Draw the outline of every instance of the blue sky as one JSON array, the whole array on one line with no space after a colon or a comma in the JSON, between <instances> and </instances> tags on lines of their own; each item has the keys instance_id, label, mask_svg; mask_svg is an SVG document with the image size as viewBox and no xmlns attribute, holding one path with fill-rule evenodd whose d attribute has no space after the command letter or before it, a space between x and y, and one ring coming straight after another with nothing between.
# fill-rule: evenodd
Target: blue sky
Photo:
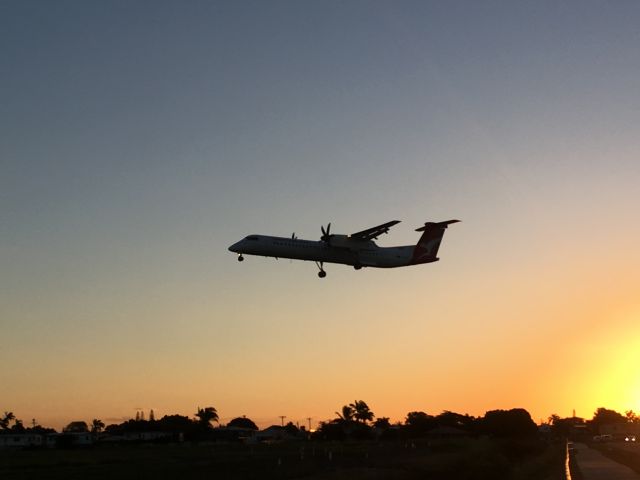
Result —
<instances>
[{"instance_id":1,"label":"blue sky","mask_svg":"<svg viewBox=\"0 0 640 480\"><path fill-rule=\"evenodd\" d=\"M411 409L455 409L476 414L511 401L546 416L551 408L570 410L572 400L561 394L546 403L537 397L549 387L533 374L530 388L500 397L513 381L507 362L532 369L533 352L543 350L550 337L569 345L577 330L599 336L598 323L624 323L637 312L639 151L640 7L637 3L565 2L191 2L6 1L0 7L1 78L0 155L0 320L7 343L0 353L0 383L15 385L3 408L57 422L76 416L127 416L139 405L182 414L210 401L225 413L269 418L285 413L323 418L357 396L376 406L382 415L400 417ZM396 218L403 220L381 244L409 244L418 240L413 230L427 220L463 219L446 233L440 264L413 269L356 272L336 265L320 283L311 264L250 258L240 266L226 248L248 232L318 238L321 224L333 222L333 231L349 233ZM458 342L467 352L436 375L431 366L450 358L447 342ZM400 372L408 372L441 393L412 388ZM484 385L474 386L475 368L493 372ZM67 407L70 398L79 399L77 409ZM51 406L42 405L41 394L51 398Z\"/></svg>"}]
</instances>

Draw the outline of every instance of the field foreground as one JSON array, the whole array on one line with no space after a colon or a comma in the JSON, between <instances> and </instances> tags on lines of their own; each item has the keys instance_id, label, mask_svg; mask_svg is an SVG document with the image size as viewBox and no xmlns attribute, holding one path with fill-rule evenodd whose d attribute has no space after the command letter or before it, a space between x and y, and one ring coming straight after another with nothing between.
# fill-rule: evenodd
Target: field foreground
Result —
<instances>
[{"instance_id":1,"label":"field foreground","mask_svg":"<svg viewBox=\"0 0 640 480\"><path fill-rule=\"evenodd\" d=\"M514 440L493 440L482 438L474 439L379 443L363 442L322 443L317 442L264 445L177 444L159 445L154 444L99 446L88 449L0 451L0 479L117 479L122 480L146 478L215 479L278 479L305 478L313 480L373 479L522 480L564 480L564 446L559 443L545 444Z\"/></svg>"}]
</instances>

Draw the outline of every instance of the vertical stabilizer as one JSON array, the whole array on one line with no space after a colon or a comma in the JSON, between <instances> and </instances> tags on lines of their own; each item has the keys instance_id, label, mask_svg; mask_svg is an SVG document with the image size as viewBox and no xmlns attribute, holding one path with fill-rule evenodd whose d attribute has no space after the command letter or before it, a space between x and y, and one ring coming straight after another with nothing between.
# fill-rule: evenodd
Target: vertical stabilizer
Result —
<instances>
[{"instance_id":1,"label":"vertical stabilizer","mask_svg":"<svg viewBox=\"0 0 640 480\"><path fill-rule=\"evenodd\" d=\"M448 220L450 221L436 222L427 222L424 226L415 230L423 233L415 247L413 252L412 263L416 264L434 262L438 260L437 255L445 230L450 224L459 222L459 220Z\"/></svg>"}]
</instances>

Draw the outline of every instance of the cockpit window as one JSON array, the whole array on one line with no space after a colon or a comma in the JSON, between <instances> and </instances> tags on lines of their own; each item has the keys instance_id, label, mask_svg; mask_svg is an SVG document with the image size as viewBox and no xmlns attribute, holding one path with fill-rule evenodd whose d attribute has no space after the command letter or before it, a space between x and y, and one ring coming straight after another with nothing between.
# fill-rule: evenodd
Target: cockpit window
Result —
<instances>
[{"instance_id":1,"label":"cockpit window","mask_svg":"<svg viewBox=\"0 0 640 480\"><path fill-rule=\"evenodd\" d=\"M259 239L258 236L253 235L246 237L247 240L251 240L256 241Z\"/></svg>"}]
</instances>

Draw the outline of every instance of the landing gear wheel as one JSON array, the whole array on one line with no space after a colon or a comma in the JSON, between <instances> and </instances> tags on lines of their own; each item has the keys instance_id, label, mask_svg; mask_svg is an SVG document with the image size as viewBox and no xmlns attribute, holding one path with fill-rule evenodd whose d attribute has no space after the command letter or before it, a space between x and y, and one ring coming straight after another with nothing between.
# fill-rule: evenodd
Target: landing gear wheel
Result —
<instances>
[{"instance_id":1,"label":"landing gear wheel","mask_svg":"<svg viewBox=\"0 0 640 480\"><path fill-rule=\"evenodd\" d=\"M241 262L244 260L244 257L241 255L239 255L237 259L240 263Z\"/></svg>"},{"instance_id":2,"label":"landing gear wheel","mask_svg":"<svg viewBox=\"0 0 640 480\"><path fill-rule=\"evenodd\" d=\"M326 273L323 268L323 262L320 261L320 262L317 261L315 262L320 271L319 270L318 275L321 279L322 278L326 277Z\"/></svg>"}]
</instances>

